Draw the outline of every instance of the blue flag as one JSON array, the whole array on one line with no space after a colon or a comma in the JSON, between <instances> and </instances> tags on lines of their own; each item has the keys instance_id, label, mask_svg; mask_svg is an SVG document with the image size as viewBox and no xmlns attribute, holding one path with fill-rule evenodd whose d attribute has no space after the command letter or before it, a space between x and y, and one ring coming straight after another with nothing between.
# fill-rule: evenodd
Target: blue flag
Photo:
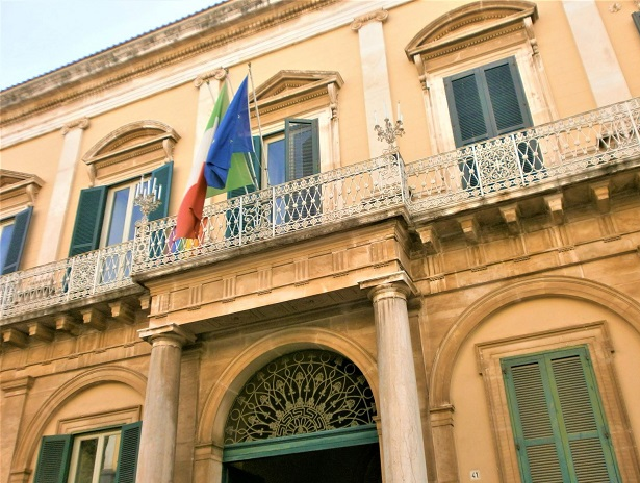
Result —
<instances>
[{"instance_id":1,"label":"blue flag","mask_svg":"<svg viewBox=\"0 0 640 483\"><path fill-rule=\"evenodd\" d=\"M205 176L208 186L218 189L225 189L231 164L232 153L254 152L250 124L248 98L248 75L242 82L229 106L225 115L214 135L213 141L209 149L205 162Z\"/></svg>"}]
</instances>

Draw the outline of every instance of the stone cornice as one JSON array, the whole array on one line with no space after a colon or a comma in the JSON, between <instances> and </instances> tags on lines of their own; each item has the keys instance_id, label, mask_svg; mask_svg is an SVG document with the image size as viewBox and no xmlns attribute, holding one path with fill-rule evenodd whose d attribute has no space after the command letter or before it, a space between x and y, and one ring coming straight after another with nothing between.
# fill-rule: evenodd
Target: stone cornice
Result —
<instances>
[{"instance_id":1,"label":"stone cornice","mask_svg":"<svg viewBox=\"0 0 640 483\"><path fill-rule=\"evenodd\" d=\"M200 47L205 43L203 39L194 39L193 49L182 55L177 43L173 48L171 57L165 60L153 57L152 68L132 74L126 74L132 66L123 60L121 65L114 64L99 76L85 75L86 90L62 101L50 94L51 100L41 98L42 109L22 114L20 118L8 123L5 111L0 122L0 149L5 148L58 129L81 116L91 118L113 109L160 93L185 83L192 82L197 76L223 66L228 67L241 64L257 57L320 34L351 24L354 18L376 8L390 8L408 3L415 0L370 0L366 2L331 0L316 0L311 8L317 9L324 7L323 14L303 15L298 13L298 20L290 29L279 31L279 35L266 37L252 36L253 30L247 29L245 36L235 37L224 36L225 44L237 40L236 50L229 52L222 50L215 55L208 55L210 60L204 60ZM0 93L0 103L9 93L14 94L27 85L36 90L51 83L50 77L62 70L55 72ZM144 82L126 83L144 75ZM183 62L179 69L167 68L178 62ZM207 44L206 48L211 54L216 45ZM52 108L62 106L63 101L65 109L61 111ZM278 22L284 22L288 18L279 18ZM213 35L218 31L212 27ZM21 109L19 104L13 111ZM278 25L274 23L263 28ZM144 36L133 41L140 41Z\"/></svg>"},{"instance_id":2,"label":"stone cornice","mask_svg":"<svg viewBox=\"0 0 640 483\"><path fill-rule=\"evenodd\" d=\"M32 114L52 108L63 103L89 95L143 74L166 67L203 52L289 20L309 11L337 1L333 0L231 0L168 26L146 33L130 41L87 57L67 66L3 91L0 95L0 108L3 112L0 125L17 121ZM24 99L28 99L29 107L11 112L13 106L25 105Z\"/></svg>"}]
</instances>

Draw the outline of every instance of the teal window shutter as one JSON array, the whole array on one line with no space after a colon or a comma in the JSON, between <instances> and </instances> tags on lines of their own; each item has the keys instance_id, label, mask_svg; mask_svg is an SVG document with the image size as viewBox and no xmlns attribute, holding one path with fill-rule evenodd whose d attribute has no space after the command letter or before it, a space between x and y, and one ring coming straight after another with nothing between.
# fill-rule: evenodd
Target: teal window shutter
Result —
<instances>
[{"instance_id":1,"label":"teal window shutter","mask_svg":"<svg viewBox=\"0 0 640 483\"><path fill-rule=\"evenodd\" d=\"M100 186L87 189L81 191L77 210L69 256L73 256L97 249L99 246L104 214L107 191L107 186Z\"/></svg>"},{"instance_id":2,"label":"teal window shutter","mask_svg":"<svg viewBox=\"0 0 640 483\"><path fill-rule=\"evenodd\" d=\"M481 95L479 83L481 79L475 70L444 79L445 92L450 112L456 145L459 147L485 140L490 137L488 113L486 101Z\"/></svg>"},{"instance_id":3,"label":"teal window shutter","mask_svg":"<svg viewBox=\"0 0 640 483\"><path fill-rule=\"evenodd\" d=\"M636 11L632 13L632 17L636 27L639 33L640 33L640 11Z\"/></svg>"},{"instance_id":4,"label":"teal window shutter","mask_svg":"<svg viewBox=\"0 0 640 483\"><path fill-rule=\"evenodd\" d=\"M160 200L161 202L157 208L149 214L149 221L153 221L168 217L169 215L169 208L171 189L173 166L173 161L171 161L152 171L152 179L151 183L153 184L155 179L156 185L160 185L162 187Z\"/></svg>"},{"instance_id":5,"label":"teal window shutter","mask_svg":"<svg viewBox=\"0 0 640 483\"><path fill-rule=\"evenodd\" d=\"M450 113L456 146L460 147L531 126L532 120L514 57L510 57L444 79L445 93Z\"/></svg>"},{"instance_id":6,"label":"teal window shutter","mask_svg":"<svg viewBox=\"0 0 640 483\"><path fill-rule=\"evenodd\" d=\"M588 356L588 350L584 347L575 348L504 359L502 363L522 482L534 483L621 482L595 380Z\"/></svg>"},{"instance_id":7,"label":"teal window shutter","mask_svg":"<svg viewBox=\"0 0 640 483\"><path fill-rule=\"evenodd\" d=\"M302 119L287 119L285 122L285 139L286 181L297 179L315 174L320 171L319 145L318 124L317 119L308 120Z\"/></svg>"},{"instance_id":8,"label":"teal window shutter","mask_svg":"<svg viewBox=\"0 0 640 483\"><path fill-rule=\"evenodd\" d=\"M118 464L118 469L115 483L135 483L137 464L138 451L142 425L142 421L122 426L122 434Z\"/></svg>"},{"instance_id":9,"label":"teal window shutter","mask_svg":"<svg viewBox=\"0 0 640 483\"><path fill-rule=\"evenodd\" d=\"M18 270L21 261L25 243L26 241L26 235L30 221L33 209L34 208L30 206L17 214L15 218L14 226L9 243L9 247L6 256L5 262L2 271L2 275L14 272Z\"/></svg>"},{"instance_id":10,"label":"teal window shutter","mask_svg":"<svg viewBox=\"0 0 640 483\"><path fill-rule=\"evenodd\" d=\"M495 130L493 136L498 136L510 132L530 127L532 123L528 106L514 58L509 58L502 61L498 61L483 67L485 83L489 101L491 106L492 124Z\"/></svg>"},{"instance_id":11,"label":"teal window shutter","mask_svg":"<svg viewBox=\"0 0 640 483\"><path fill-rule=\"evenodd\" d=\"M35 472L34 483L67 483L68 471L71 449L72 435L55 435L53 436L44 436L42 441Z\"/></svg>"}]
</instances>

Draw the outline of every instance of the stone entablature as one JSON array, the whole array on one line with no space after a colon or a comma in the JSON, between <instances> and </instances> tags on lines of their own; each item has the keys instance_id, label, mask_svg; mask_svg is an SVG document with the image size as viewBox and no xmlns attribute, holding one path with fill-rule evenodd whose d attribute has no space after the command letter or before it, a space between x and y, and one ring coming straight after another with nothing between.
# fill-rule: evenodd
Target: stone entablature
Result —
<instances>
[{"instance_id":1,"label":"stone entablature","mask_svg":"<svg viewBox=\"0 0 640 483\"><path fill-rule=\"evenodd\" d=\"M284 247L243 257L243 263L232 260L209 266L144 281L152 296L150 319L150 327L170 324L196 324L195 332L223 329L228 322L237 327L240 319L247 321L268 317L270 313L281 318L285 314L292 314L296 311L364 299L366 295L360 292L359 283L363 280L397 272L409 264L409 235L404 224L397 219L362 228L346 237L339 233L293 246ZM279 308L284 301L288 307Z\"/></svg>"}]
</instances>

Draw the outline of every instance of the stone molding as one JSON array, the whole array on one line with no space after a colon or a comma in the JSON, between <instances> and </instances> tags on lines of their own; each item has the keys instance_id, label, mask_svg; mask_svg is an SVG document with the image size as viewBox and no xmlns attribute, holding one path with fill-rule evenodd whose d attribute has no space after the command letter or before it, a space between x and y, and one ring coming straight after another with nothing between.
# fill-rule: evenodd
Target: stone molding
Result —
<instances>
[{"instance_id":1,"label":"stone molding","mask_svg":"<svg viewBox=\"0 0 640 483\"><path fill-rule=\"evenodd\" d=\"M21 112L11 119L3 119L3 136L1 140L2 149L44 134L58 128L61 122L68 122L81 114L90 118L107 111L120 107L133 101L143 99L171 89L186 82L192 82L205 69L212 68L216 65L189 65L167 76L157 73L168 64L158 60L149 70L136 73L135 77L148 76L134 90L125 88L122 84L132 77L113 76L89 91L70 95L63 99L56 98L52 100L54 106L62 102L76 102L78 107L74 111L73 117L51 113L49 104L39 109ZM283 47L351 23L354 17L376 5L390 7L401 5L414 0L371 0L367 2L354 2L338 3L331 0L333 7L327 14L327 20L320 23L315 20L313 16L301 17L297 25L286 35L280 35L258 42L243 38L237 51L223 53L215 59L215 64L232 66L279 49ZM54 85L47 90L59 88L56 80L50 77L67 71L63 69L9 89L0 95L0 100L9 95L23 99L28 98L31 91L41 91L49 84ZM211 49L210 45L202 44L202 52L190 50L182 57L178 54L174 61L187 61L193 56L201 54ZM92 95L94 91L99 91L103 94L100 102L85 103L84 99ZM80 78L87 64L74 64ZM22 124L13 125L17 120L29 120ZM113 55L113 50L108 50L105 55ZM27 89L24 95L19 94L23 89ZM179 23L172 26L178 28Z\"/></svg>"},{"instance_id":2,"label":"stone molding","mask_svg":"<svg viewBox=\"0 0 640 483\"><path fill-rule=\"evenodd\" d=\"M379 380L376 358L356 342L343 334L322 328L298 326L274 332L256 341L231 360L222 374L213 384L205 398L197 430L196 447L212 445L224 447L224 430L228 412L237 394L246 381L258 370L273 359L287 351L298 350L306 348L320 348L330 350L348 357L363 373L374 395L375 400L379 405Z\"/></svg>"},{"instance_id":3,"label":"stone molding","mask_svg":"<svg viewBox=\"0 0 640 483\"><path fill-rule=\"evenodd\" d=\"M147 378L136 371L126 368L112 365L95 368L84 372L64 383L54 392L49 396L26 426L23 435L18 444L12 461L11 474L29 474L32 461L46 426L54 416L60 406L75 395L95 385L110 382L117 382L126 384L143 397L146 392Z\"/></svg>"},{"instance_id":4,"label":"stone molding","mask_svg":"<svg viewBox=\"0 0 640 483\"><path fill-rule=\"evenodd\" d=\"M195 87L200 88L205 82L207 83L211 80L215 80L222 81L227 77L228 73L227 69L221 68L216 69L197 76L194 81Z\"/></svg>"},{"instance_id":5,"label":"stone molding","mask_svg":"<svg viewBox=\"0 0 640 483\"><path fill-rule=\"evenodd\" d=\"M61 134L64 135L68 134L72 129L79 129L83 130L89 127L90 121L86 116L82 118L65 124L61 129Z\"/></svg>"},{"instance_id":6,"label":"stone molding","mask_svg":"<svg viewBox=\"0 0 640 483\"><path fill-rule=\"evenodd\" d=\"M197 336L187 329L176 324L170 324L154 328L142 329L138 331L139 337L154 346L161 345L174 345L180 348L186 344L192 344L196 342Z\"/></svg>"},{"instance_id":7,"label":"stone molding","mask_svg":"<svg viewBox=\"0 0 640 483\"><path fill-rule=\"evenodd\" d=\"M430 379L429 407L435 408L451 404L451 379L459 349L472 331L481 324L497 310L522 301L546 296L567 297L597 304L607 308L629 323L640 334L640 304L612 288L590 280L561 276L541 276L543 277L528 278L515 283L508 282L499 289L491 291L486 295L467 307L457 320L449 329L440 343L436 353Z\"/></svg>"},{"instance_id":8,"label":"stone molding","mask_svg":"<svg viewBox=\"0 0 640 483\"><path fill-rule=\"evenodd\" d=\"M28 376L5 382L1 384L1 389L4 394L5 392L5 397L9 397L13 396L26 394L32 386L34 381L34 377Z\"/></svg>"},{"instance_id":9,"label":"stone molding","mask_svg":"<svg viewBox=\"0 0 640 483\"><path fill-rule=\"evenodd\" d=\"M411 295L419 295L419 291L417 287L409 276L405 271L399 271L394 273L361 281L359 283L361 290L369 290L369 297L374 303L384 298L402 298L406 299Z\"/></svg>"},{"instance_id":10,"label":"stone molding","mask_svg":"<svg viewBox=\"0 0 640 483\"><path fill-rule=\"evenodd\" d=\"M3 215L10 216L14 216L26 207L34 204L38 193L45 182L36 175L3 169L0 169L0 180L1 184L0 191L0 203L2 203Z\"/></svg>"},{"instance_id":11,"label":"stone molding","mask_svg":"<svg viewBox=\"0 0 640 483\"><path fill-rule=\"evenodd\" d=\"M383 8L368 13L355 18L351 25L351 30L357 31L361 28L368 23L373 22L379 22L384 23L387 19L389 15L389 12Z\"/></svg>"}]
</instances>

